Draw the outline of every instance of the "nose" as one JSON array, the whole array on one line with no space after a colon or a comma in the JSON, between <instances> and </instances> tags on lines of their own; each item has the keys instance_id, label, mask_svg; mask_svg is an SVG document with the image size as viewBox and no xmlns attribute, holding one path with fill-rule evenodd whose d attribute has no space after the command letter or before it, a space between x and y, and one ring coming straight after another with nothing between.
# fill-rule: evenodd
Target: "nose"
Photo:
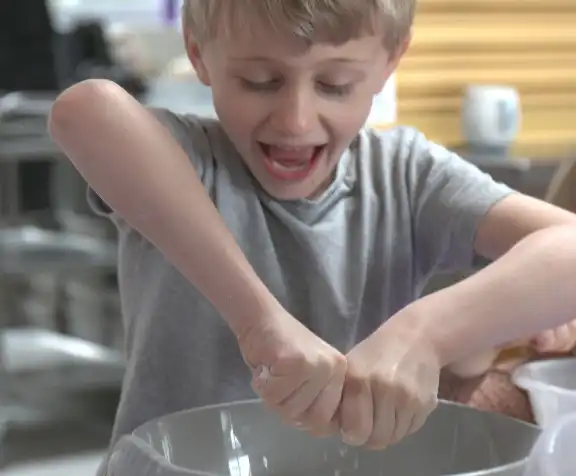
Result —
<instances>
[{"instance_id":1,"label":"nose","mask_svg":"<svg viewBox=\"0 0 576 476\"><path fill-rule=\"evenodd\" d=\"M304 136L313 129L316 118L316 114L314 100L313 96L306 91L305 88L293 88L282 93L278 99L277 103L272 115L272 121L275 129L281 134L287 136Z\"/></svg>"}]
</instances>

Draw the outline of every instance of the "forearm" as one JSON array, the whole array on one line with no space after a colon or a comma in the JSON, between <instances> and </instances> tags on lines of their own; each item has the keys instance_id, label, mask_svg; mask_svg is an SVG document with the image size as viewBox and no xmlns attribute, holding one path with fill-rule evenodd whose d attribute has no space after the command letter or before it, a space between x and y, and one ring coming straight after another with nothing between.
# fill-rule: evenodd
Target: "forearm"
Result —
<instances>
[{"instance_id":1,"label":"forearm","mask_svg":"<svg viewBox=\"0 0 576 476\"><path fill-rule=\"evenodd\" d=\"M460 283L427 296L415 302L392 318L390 324L412 329L412 333L432 344L438 352L443 366L495 346L533 335L541 331L561 325L573 319L576 305L576 228L572 226L557 226L533 233L521 241L497 261Z\"/></svg>"},{"instance_id":2,"label":"forearm","mask_svg":"<svg viewBox=\"0 0 576 476\"><path fill-rule=\"evenodd\" d=\"M75 86L62 94L54 105L49 123L50 135L69 157L83 177L107 204L162 251L179 270L215 307L235 330L241 329L252 319L265 314L268 308L277 304L249 264L205 191L185 153L167 130L134 99L116 85L101 81L89 81Z\"/></svg>"}]
</instances>

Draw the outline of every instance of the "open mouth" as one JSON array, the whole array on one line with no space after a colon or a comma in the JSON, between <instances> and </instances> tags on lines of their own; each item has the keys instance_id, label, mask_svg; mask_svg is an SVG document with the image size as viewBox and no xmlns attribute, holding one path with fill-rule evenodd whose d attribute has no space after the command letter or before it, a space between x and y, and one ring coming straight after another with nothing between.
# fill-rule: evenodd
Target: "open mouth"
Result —
<instances>
[{"instance_id":1,"label":"open mouth","mask_svg":"<svg viewBox=\"0 0 576 476\"><path fill-rule=\"evenodd\" d=\"M259 143L264 156L264 164L269 174L278 180L289 181L295 181L302 180L311 174L318 162L326 146L325 145L307 146L284 146L268 144L260 142Z\"/></svg>"}]
</instances>

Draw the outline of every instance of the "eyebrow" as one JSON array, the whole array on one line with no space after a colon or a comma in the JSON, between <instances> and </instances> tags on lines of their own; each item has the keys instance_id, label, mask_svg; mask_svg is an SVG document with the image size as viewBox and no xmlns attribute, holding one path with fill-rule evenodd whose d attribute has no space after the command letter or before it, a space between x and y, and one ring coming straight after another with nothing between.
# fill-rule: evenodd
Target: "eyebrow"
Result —
<instances>
[{"instance_id":1,"label":"eyebrow","mask_svg":"<svg viewBox=\"0 0 576 476\"><path fill-rule=\"evenodd\" d=\"M240 57L235 57L233 56L229 58L233 61L244 62L273 62L277 63L279 61L277 59L264 56ZM343 57L338 57L334 58L330 58L321 62L324 64L328 63L349 64L364 64L369 62L369 60L359 59L354 59Z\"/></svg>"}]
</instances>

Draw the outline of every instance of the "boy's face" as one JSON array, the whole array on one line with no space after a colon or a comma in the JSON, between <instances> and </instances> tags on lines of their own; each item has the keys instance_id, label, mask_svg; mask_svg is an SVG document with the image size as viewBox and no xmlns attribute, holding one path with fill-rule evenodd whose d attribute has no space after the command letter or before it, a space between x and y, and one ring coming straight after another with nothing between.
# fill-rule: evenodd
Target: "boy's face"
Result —
<instances>
[{"instance_id":1,"label":"boy's face","mask_svg":"<svg viewBox=\"0 0 576 476\"><path fill-rule=\"evenodd\" d=\"M270 195L281 200L312 198L323 192L331 182L335 168L341 156L367 119L374 95L379 92L395 68L401 54L390 55L383 46L380 35L362 37L337 46L323 43L307 47L303 40L264 30L235 35L233 39L220 38L207 42L199 49L191 35L187 35L187 50L200 79L212 88L215 107L222 125L257 180Z\"/></svg>"}]
</instances>

